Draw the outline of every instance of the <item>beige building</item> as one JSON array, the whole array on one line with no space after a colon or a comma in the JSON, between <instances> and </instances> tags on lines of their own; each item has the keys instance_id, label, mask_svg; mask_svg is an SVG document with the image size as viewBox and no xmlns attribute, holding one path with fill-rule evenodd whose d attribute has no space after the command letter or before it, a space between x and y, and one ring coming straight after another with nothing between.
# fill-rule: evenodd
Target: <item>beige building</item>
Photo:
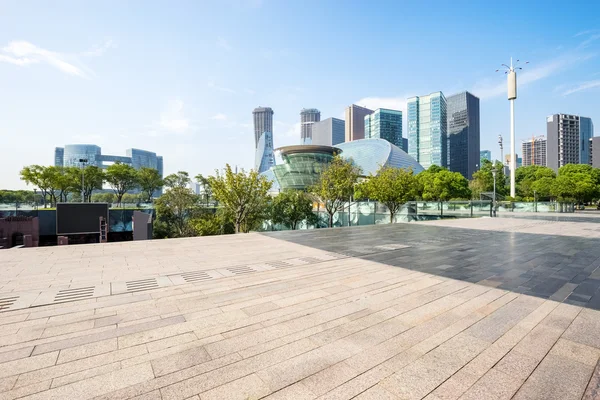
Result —
<instances>
[{"instance_id":1,"label":"beige building","mask_svg":"<svg viewBox=\"0 0 600 400\"><path fill-rule=\"evenodd\" d=\"M372 110L359 106L352 104L345 109L345 142L363 139L365 138L365 122L364 120L365 116L372 114L374 112Z\"/></svg>"},{"instance_id":2,"label":"beige building","mask_svg":"<svg viewBox=\"0 0 600 400\"><path fill-rule=\"evenodd\" d=\"M542 166L547 166L547 141L545 135L541 135L522 142L522 165L525 166L535 165Z\"/></svg>"}]
</instances>

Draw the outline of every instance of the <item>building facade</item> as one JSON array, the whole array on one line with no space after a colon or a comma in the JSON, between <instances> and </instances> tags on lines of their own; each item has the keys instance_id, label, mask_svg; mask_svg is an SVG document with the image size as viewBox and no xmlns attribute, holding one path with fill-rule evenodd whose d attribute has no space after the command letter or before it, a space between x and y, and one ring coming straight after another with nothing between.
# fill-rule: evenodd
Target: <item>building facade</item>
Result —
<instances>
[{"instance_id":1,"label":"building facade","mask_svg":"<svg viewBox=\"0 0 600 400\"><path fill-rule=\"evenodd\" d=\"M344 142L345 138L345 121L337 118L332 117L319 122L312 123L312 144L317 145L334 146Z\"/></svg>"},{"instance_id":2,"label":"building facade","mask_svg":"<svg viewBox=\"0 0 600 400\"><path fill-rule=\"evenodd\" d=\"M260 138L256 148L255 155L255 170L260 173L264 172L268 170L275 165L274 155L273 150L273 137L271 132L263 132Z\"/></svg>"},{"instance_id":3,"label":"building facade","mask_svg":"<svg viewBox=\"0 0 600 400\"><path fill-rule=\"evenodd\" d=\"M365 131L365 139L384 139L404 150L402 134L402 111L386 109L381 108L376 110L371 114L364 117Z\"/></svg>"},{"instance_id":4,"label":"building facade","mask_svg":"<svg viewBox=\"0 0 600 400\"><path fill-rule=\"evenodd\" d=\"M345 109L345 142L351 142L349 141L364 139L365 135L364 128L365 128L364 117L374 112L372 110L359 106L353 104Z\"/></svg>"},{"instance_id":5,"label":"building facade","mask_svg":"<svg viewBox=\"0 0 600 400\"><path fill-rule=\"evenodd\" d=\"M590 144L590 140L594 135L592 119L575 115L563 114L555 114L547 117L547 166L557 171L561 167L568 164L589 164Z\"/></svg>"},{"instance_id":6,"label":"building facade","mask_svg":"<svg viewBox=\"0 0 600 400\"><path fill-rule=\"evenodd\" d=\"M507 167L510 166L511 156L511 154L506 154L505 156L504 163ZM523 159L517 155L516 156L516 168L518 168L522 166Z\"/></svg>"},{"instance_id":7,"label":"building facade","mask_svg":"<svg viewBox=\"0 0 600 400\"><path fill-rule=\"evenodd\" d=\"M81 164L102 167L101 149L98 145L82 144L70 144L63 147L63 162L61 166L68 167L80 167L83 165ZM56 149L55 151L55 163L56 161ZM80 160L88 160L82 163Z\"/></svg>"},{"instance_id":8,"label":"building facade","mask_svg":"<svg viewBox=\"0 0 600 400\"><path fill-rule=\"evenodd\" d=\"M56 147L55 149L54 158L54 166L58 166L57 167L65 165L64 164L64 148L60 147Z\"/></svg>"},{"instance_id":9,"label":"building facade","mask_svg":"<svg viewBox=\"0 0 600 400\"><path fill-rule=\"evenodd\" d=\"M273 133L273 117L274 111L269 107L258 107L253 110L253 119L255 139L255 147L256 147L261 136L265 132L269 132Z\"/></svg>"},{"instance_id":10,"label":"building facade","mask_svg":"<svg viewBox=\"0 0 600 400\"><path fill-rule=\"evenodd\" d=\"M485 160L492 161L491 156L491 151L487 150L481 150L480 153L480 166L484 159Z\"/></svg>"},{"instance_id":11,"label":"building facade","mask_svg":"<svg viewBox=\"0 0 600 400\"><path fill-rule=\"evenodd\" d=\"M300 114L301 120L301 144L312 144L313 133L312 129L314 123L320 121L320 111L317 109L311 108L309 109L302 109Z\"/></svg>"},{"instance_id":12,"label":"building facade","mask_svg":"<svg viewBox=\"0 0 600 400\"><path fill-rule=\"evenodd\" d=\"M471 179L474 172L478 170L481 162L480 147L480 115L479 98L466 91L448 97L446 100L447 106L447 152L447 166L450 171L461 173L466 179Z\"/></svg>"},{"instance_id":13,"label":"building facade","mask_svg":"<svg viewBox=\"0 0 600 400\"><path fill-rule=\"evenodd\" d=\"M547 141L545 135L541 135L522 142L522 165L525 166L537 165L540 166L547 166Z\"/></svg>"},{"instance_id":14,"label":"building facade","mask_svg":"<svg viewBox=\"0 0 600 400\"><path fill-rule=\"evenodd\" d=\"M416 161L426 169L433 165L447 167L447 115L446 100L442 92L435 92L428 95L409 98L407 104L408 146L409 153Z\"/></svg>"},{"instance_id":15,"label":"building facade","mask_svg":"<svg viewBox=\"0 0 600 400\"><path fill-rule=\"evenodd\" d=\"M589 142L589 164L593 166L592 167L596 168L600 168L600 136L598 137L594 137L590 138ZM594 151L596 154L595 158L594 156Z\"/></svg>"}]
</instances>

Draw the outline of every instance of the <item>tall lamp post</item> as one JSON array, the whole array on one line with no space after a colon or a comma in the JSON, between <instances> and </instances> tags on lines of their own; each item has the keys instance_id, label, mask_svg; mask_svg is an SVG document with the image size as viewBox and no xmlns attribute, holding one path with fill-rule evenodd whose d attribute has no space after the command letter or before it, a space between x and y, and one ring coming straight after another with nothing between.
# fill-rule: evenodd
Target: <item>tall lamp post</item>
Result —
<instances>
[{"instance_id":1,"label":"tall lamp post","mask_svg":"<svg viewBox=\"0 0 600 400\"><path fill-rule=\"evenodd\" d=\"M504 161L503 146L503 140L502 135L498 135L498 142L500 150L501 155L500 159L500 163L501 162L503 166L504 165Z\"/></svg>"},{"instance_id":2,"label":"tall lamp post","mask_svg":"<svg viewBox=\"0 0 600 400\"><path fill-rule=\"evenodd\" d=\"M502 64L505 69L505 74L507 75L508 93L508 99L510 103L510 120L511 142L510 171L510 195L513 199L515 196L515 178L516 162L515 139L514 101L517 97L517 79L516 70L522 70L522 68L517 66L520 60L517 60L513 66L512 56L511 58L510 65ZM496 72L500 71L499 68ZM524 63L528 65L528 62Z\"/></svg>"},{"instance_id":3,"label":"tall lamp post","mask_svg":"<svg viewBox=\"0 0 600 400\"><path fill-rule=\"evenodd\" d=\"M80 158L79 161L81 165L81 173L82 173L81 177L82 181L81 186L81 201L84 202L85 202L84 193L85 193L84 188L84 167L88 160L87 158Z\"/></svg>"},{"instance_id":4,"label":"tall lamp post","mask_svg":"<svg viewBox=\"0 0 600 400\"><path fill-rule=\"evenodd\" d=\"M496 217L496 180L497 170L495 166L491 170L493 177L493 217Z\"/></svg>"}]
</instances>

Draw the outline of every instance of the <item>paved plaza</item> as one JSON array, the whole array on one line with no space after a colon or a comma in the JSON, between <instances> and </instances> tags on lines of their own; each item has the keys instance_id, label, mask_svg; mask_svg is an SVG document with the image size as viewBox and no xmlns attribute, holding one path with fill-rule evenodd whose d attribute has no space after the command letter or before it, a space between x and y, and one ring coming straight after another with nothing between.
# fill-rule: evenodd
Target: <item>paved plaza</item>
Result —
<instances>
[{"instance_id":1,"label":"paved plaza","mask_svg":"<svg viewBox=\"0 0 600 400\"><path fill-rule=\"evenodd\" d=\"M600 270L599 221L593 217L574 221L570 219L487 218L229 236L9 250L0 251L0 399L299 399L587 399L600 399Z\"/></svg>"}]
</instances>

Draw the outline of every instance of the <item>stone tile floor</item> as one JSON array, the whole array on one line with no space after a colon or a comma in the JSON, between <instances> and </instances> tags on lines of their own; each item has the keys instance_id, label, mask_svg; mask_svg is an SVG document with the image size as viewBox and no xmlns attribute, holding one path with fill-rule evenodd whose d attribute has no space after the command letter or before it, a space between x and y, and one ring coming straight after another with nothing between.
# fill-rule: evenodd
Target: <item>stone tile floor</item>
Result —
<instances>
[{"instance_id":1,"label":"stone tile floor","mask_svg":"<svg viewBox=\"0 0 600 400\"><path fill-rule=\"evenodd\" d=\"M43 292L54 286L73 287L270 262L278 268L190 283L185 282L138 292L115 294L59 304L0 312L0 399L362 399L595 399L600 397L600 311L593 309L595 269L587 273L598 259L592 238L501 232L497 220L473 220L493 230L445 226L430 223L156 241L0 251L0 293ZM531 289L538 297L517 292L519 277L529 271L537 279ZM564 302L541 296L559 285L553 282L576 272L582 281L570 279L552 294L560 292ZM581 287L592 294L585 307L568 303L568 299ZM280 262L295 257L322 261L297 265ZM522 220L515 220L512 230L527 229ZM500 279L482 278L491 271Z\"/></svg>"}]
</instances>

